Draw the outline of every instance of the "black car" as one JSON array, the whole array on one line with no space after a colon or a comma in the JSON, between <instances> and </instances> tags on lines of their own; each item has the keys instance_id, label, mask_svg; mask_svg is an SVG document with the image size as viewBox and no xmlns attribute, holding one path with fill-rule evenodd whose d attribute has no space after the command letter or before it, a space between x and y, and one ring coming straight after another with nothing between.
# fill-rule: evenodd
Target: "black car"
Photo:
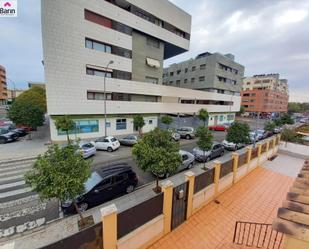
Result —
<instances>
[{"instance_id":1,"label":"black car","mask_svg":"<svg viewBox=\"0 0 309 249\"><path fill-rule=\"evenodd\" d=\"M15 128L17 129L13 129L12 132L14 132L18 134L20 138L21 137L25 136L29 133L28 132L26 129L22 128Z\"/></svg>"},{"instance_id":2,"label":"black car","mask_svg":"<svg viewBox=\"0 0 309 249\"><path fill-rule=\"evenodd\" d=\"M99 205L123 194L132 192L138 183L138 179L136 174L129 165L123 164L118 165L108 166L97 170L93 172L90 177L85 184L85 193L77 198L76 202L79 208L82 212L93 206ZM73 204L71 200L61 203L62 208L65 213L75 213L75 209Z\"/></svg>"},{"instance_id":3,"label":"black car","mask_svg":"<svg viewBox=\"0 0 309 249\"><path fill-rule=\"evenodd\" d=\"M5 127L0 127L0 144L6 144L4 143L16 141L19 137L19 135L17 133L10 130Z\"/></svg>"}]
</instances>

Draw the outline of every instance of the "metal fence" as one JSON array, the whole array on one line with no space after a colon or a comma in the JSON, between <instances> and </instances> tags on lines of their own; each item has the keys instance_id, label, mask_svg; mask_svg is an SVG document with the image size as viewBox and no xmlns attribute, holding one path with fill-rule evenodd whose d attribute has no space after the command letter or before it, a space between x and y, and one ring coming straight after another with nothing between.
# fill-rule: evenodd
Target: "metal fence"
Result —
<instances>
[{"instance_id":1,"label":"metal fence","mask_svg":"<svg viewBox=\"0 0 309 249\"><path fill-rule=\"evenodd\" d=\"M210 185L214 183L214 174L215 170L216 169L212 168L195 177L194 192L194 194L200 191Z\"/></svg>"},{"instance_id":2,"label":"metal fence","mask_svg":"<svg viewBox=\"0 0 309 249\"><path fill-rule=\"evenodd\" d=\"M233 164L234 160L232 159L230 159L230 160L222 164L221 163L220 178L221 178L227 175L232 172L233 172Z\"/></svg>"},{"instance_id":3,"label":"metal fence","mask_svg":"<svg viewBox=\"0 0 309 249\"><path fill-rule=\"evenodd\" d=\"M124 236L158 216L163 213L163 193L161 193L156 196L133 207L122 212L118 214L117 223L117 233L118 239Z\"/></svg>"}]
</instances>

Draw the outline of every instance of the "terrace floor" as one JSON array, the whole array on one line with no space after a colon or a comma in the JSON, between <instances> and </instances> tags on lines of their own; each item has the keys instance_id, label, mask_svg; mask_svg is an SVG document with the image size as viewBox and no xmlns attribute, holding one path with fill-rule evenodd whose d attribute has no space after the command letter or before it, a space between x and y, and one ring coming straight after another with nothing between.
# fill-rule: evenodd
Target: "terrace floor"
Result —
<instances>
[{"instance_id":1,"label":"terrace floor","mask_svg":"<svg viewBox=\"0 0 309 249\"><path fill-rule=\"evenodd\" d=\"M235 222L238 221L243 221L263 223L271 223L277 214L277 209L281 206L282 202L285 198L290 186L292 185L295 173L299 171L304 161L301 160L279 156L273 161L269 161L265 163L265 167L259 167L222 194L216 199L221 203L219 204L212 202L204 207L196 213L186 222L151 246L150 249L181 249L219 249L242 248L241 246L236 246L232 244ZM288 168L285 170L278 170L278 167Z\"/></svg>"}]
</instances>

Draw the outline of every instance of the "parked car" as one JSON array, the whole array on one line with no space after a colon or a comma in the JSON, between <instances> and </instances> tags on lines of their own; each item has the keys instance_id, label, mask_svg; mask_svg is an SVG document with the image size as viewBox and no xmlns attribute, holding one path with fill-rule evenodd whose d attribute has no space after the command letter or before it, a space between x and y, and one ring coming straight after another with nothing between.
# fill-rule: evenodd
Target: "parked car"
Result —
<instances>
[{"instance_id":1,"label":"parked car","mask_svg":"<svg viewBox=\"0 0 309 249\"><path fill-rule=\"evenodd\" d=\"M78 150L81 154L84 159L86 159L90 157L95 155L96 153L96 149L94 145L92 143L88 142L80 142L78 146L79 146L79 150Z\"/></svg>"},{"instance_id":2,"label":"parked car","mask_svg":"<svg viewBox=\"0 0 309 249\"><path fill-rule=\"evenodd\" d=\"M138 136L134 135L131 135L127 136L123 138L119 139L119 141L121 145L131 146L135 145L138 141L139 140Z\"/></svg>"},{"instance_id":3,"label":"parked car","mask_svg":"<svg viewBox=\"0 0 309 249\"><path fill-rule=\"evenodd\" d=\"M26 136L28 133L28 131L22 128L18 128L11 130L19 135L19 137L21 137Z\"/></svg>"},{"instance_id":4,"label":"parked car","mask_svg":"<svg viewBox=\"0 0 309 249\"><path fill-rule=\"evenodd\" d=\"M281 128L283 127L275 127L274 132L276 134L277 134L281 133L283 129Z\"/></svg>"},{"instance_id":5,"label":"parked car","mask_svg":"<svg viewBox=\"0 0 309 249\"><path fill-rule=\"evenodd\" d=\"M220 125L218 125L208 126L209 131L210 130L217 131L227 131L229 128L229 126L224 124Z\"/></svg>"},{"instance_id":6,"label":"parked car","mask_svg":"<svg viewBox=\"0 0 309 249\"><path fill-rule=\"evenodd\" d=\"M109 152L112 152L116 150L120 147L120 143L119 142L115 137L107 136L108 137L103 137L98 139L91 143L96 147L97 150L105 150Z\"/></svg>"},{"instance_id":7,"label":"parked car","mask_svg":"<svg viewBox=\"0 0 309 249\"><path fill-rule=\"evenodd\" d=\"M205 151L205 152L198 147L195 147L193 150L193 154L195 158L196 161L203 162L207 162L213 159L224 155L225 151L223 145L219 143L215 142L214 142L212 146L212 149L208 151Z\"/></svg>"},{"instance_id":8,"label":"parked car","mask_svg":"<svg viewBox=\"0 0 309 249\"><path fill-rule=\"evenodd\" d=\"M225 139L222 143L222 144L226 150L230 150L235 151L239 149L243 148L247 145L246 144L242 143L236 143L238 144L231 142L230 142L226 140Z\"/></svg>"},{"instance_id":9,"label":"parked car","mask_svg":"<svg viewBox=\"0 0 309 249\"><path fill-rule=\"evenodd\" d=\"M257 141L256 134L255 132L250 132L249 135L250 142L253 143Z\"/></svg>"},{"instance_id":10,"label":"parked car","mask_svg":"<svg viewBox=\"0 0 309 249\"><path fill-rule=\"evenodd\" d=\"M181 150L180 149L179 153L181 157L182 161L181 165L180 165L175 173L177 173L186 169L191 169L194 165L194 155L189 152ZM170 176L170 174L168 173L164 175L159 175L160 178L165 178ZM152 173L155 175L157 175L154 172Z\"/></svg>"},{"instance_id":11,"label":"parked car","mask_svg":"<svg viewBox=\"0 0 309 249\"><path fill-rule=\"evenodd\" d=\"M179 141L181 138L180 134L173 129L168 129L168 130L171 134L171 139L175 141Z\"/></svg>"},{"instance_id":12,"label":"parked car","mask_svg":"<svg viewBox=\"0 0 309 249\"><path fill-rule=\"evenodd\" d=\"M10 142L16 141L19 137L18 133L14 132L10 130L5 127L0 127L0 144L4 144Z\"/></svg>"},{"instance_id":13,"label":"parked car","mask_svg":"<svg viewBox=\"0 0 309 249\"><path fill-rule=\"evenodd\" d=\"M94 206L99 205L116 197L122 194L133 192L138 183L138 178L136 174L129 165L125 164L120 164L118 165L108 166L94 171L84 185L85 187L85 193L77 198L76 202L81 212L86 211L90 207ZM61 203L62 210L66 213L75 213L75 209L71 199Z\"/></svg>"},{"instance_id":14,"label":"parked car","mask_svg":"<svg viewBox=\"0 0 309 249\"><path fill-rule=\"evenodd\" d=\"M182 127L177 129L177 133L179 133L181 137L181 138L190 139L194 138L195 136L195 131L193 127Z\"/></svg>"},{"instance_id":15,"label":"parked car","mask_svg":"<svg viewBox=\"0 0 309 249\"><path fill-rule=\"evenodd\" d=\"M255 134L256 141L262 140L265 132L264 130L257 130L256 129Z\"/></svg>"}]
</instances>

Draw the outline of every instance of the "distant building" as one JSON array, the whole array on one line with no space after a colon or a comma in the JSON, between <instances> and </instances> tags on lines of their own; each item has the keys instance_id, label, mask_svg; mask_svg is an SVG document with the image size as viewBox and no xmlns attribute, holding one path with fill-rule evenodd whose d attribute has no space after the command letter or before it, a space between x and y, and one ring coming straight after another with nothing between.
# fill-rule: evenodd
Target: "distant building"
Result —
<instances>
[{"instance_id":1,"label":"distant building","mask_svg":"<svg viewBox=\"0 0 309 249\"><path fill-rule=\"evenodd\" d=\"M192 59L179 63L170 65L169 67L164 69L163 82L166 85L212 92L239 96L241 89L242 79L244 75L244 67L235 61L234 55L231 54L223 55L219 53L211 53L207 52L199 55L194 59Z\"/></svg>"},{"instance_id":2,"label":"distant building","mask_svg":"<svg viewBox=\"0 0 309 249\"><path fill-rule=\"evenodd\" d=\"M0 105L2 105L6 104L7 100L7 90L6 75L6 71L4 67L0 65Z\"/></svg>"},{"instance_id":3,"label":"distant building","mask_svg":"<svg viewBox=\"0 0 309 249\"><path fill-rule=\"evenodd\" d=\"M288 81L285 79L280 79L280 74L268 74L266 75L256 75L252 77L248 77L243 79L242 90L241 94L242 98L242 102L241 105L245 108L245 112L252 115L256 115L260 114L265 116L283 113L287 112L288 108L289 93L288 86Z\"/></svg>"},{"instance_id":4,"label":"distant building","mask_svg":"<svg viewBox=\"0 0 309 249\"><path fill-rule=\"evenodd\" d=\"M45 83L39 82L33 82L29 81L28 83L28 87L30 88L35 87L40 87L44 89L46 88Z\"/></svg>"},{"instance_id":5,"label":"distant building","mask_svg":"<svg viewBox=\"0 0 309 249\"><path fill-rule=\"evenodd\" d=\"M24 92L27 90L23 89L7 89L7 103L10 104L12 103L12 101Z\"/></svg>"}]
</instances>

